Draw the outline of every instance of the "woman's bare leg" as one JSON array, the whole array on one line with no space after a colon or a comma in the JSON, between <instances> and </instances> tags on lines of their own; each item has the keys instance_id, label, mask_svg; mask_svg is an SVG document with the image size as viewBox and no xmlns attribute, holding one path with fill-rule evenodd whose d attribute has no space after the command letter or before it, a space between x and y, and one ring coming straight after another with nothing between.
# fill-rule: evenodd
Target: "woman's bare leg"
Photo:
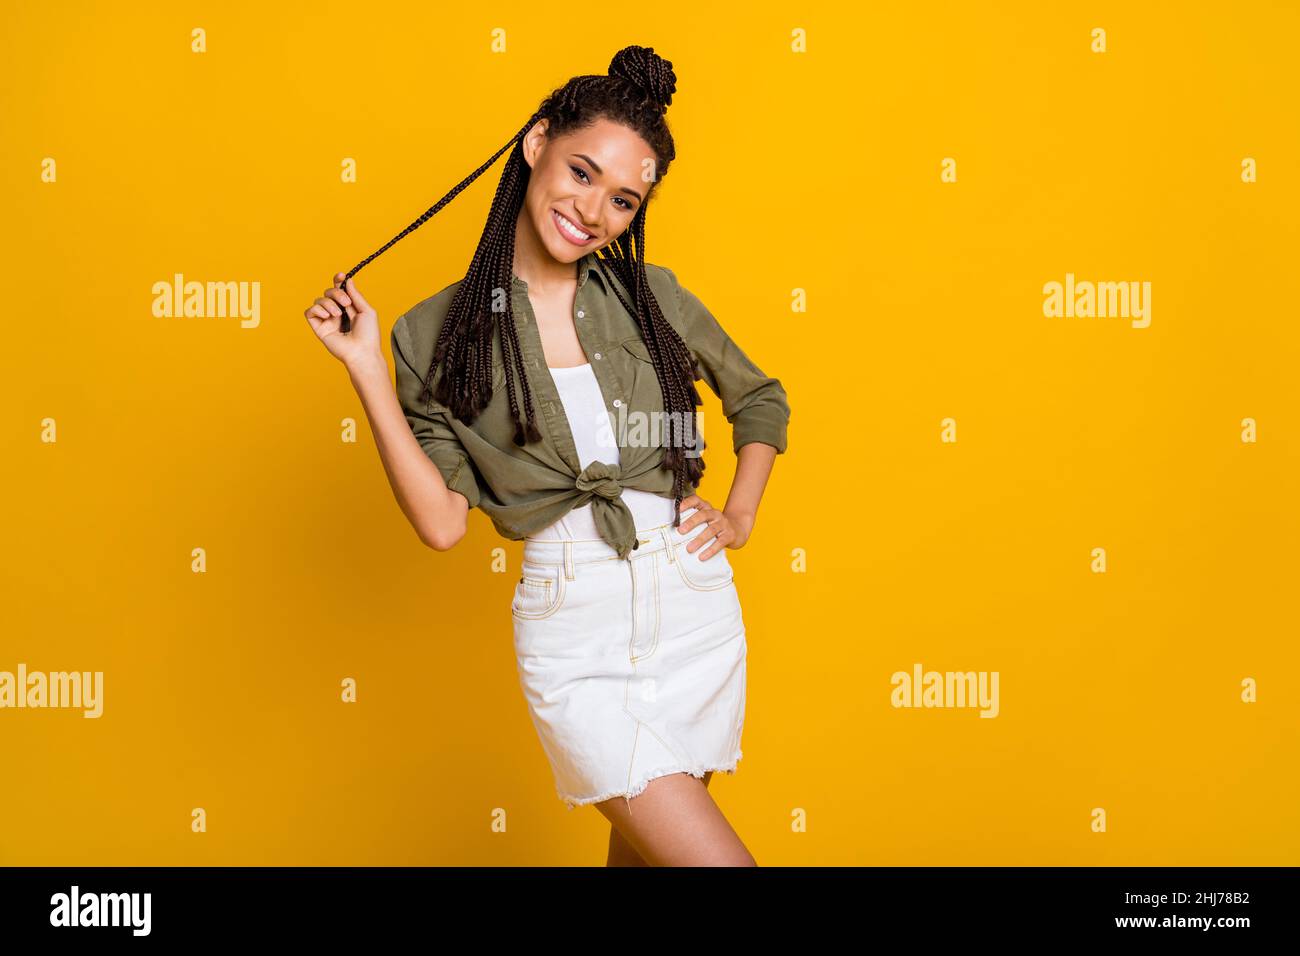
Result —
<instances>
[{"instance_id":1,"label":"woman's bare leg","mask_svg":"<svg viewBox=\"0 0 1300 956\"><path fill-rule=\"evenodd\" d=\"M711 779L711 771L702 781L682 772L655 778L640 795L631 799L617 797L595 805L611 823L620 840L648 866L757 866L753 858L707 792L707 781ZM626 862L630 856L619 846L619 859ZM614 856L615 836L611 833L611 860ZM624 862L619 865L637 865Z\"/></svg>"},{"instance_id":2,"label":"woman's bare leg","mask_svg":"<svg viewBox=\"0 0 1300 956\"><path fill-rule=\"evenodd\" d=\"M619 831L617 827L611 824L609 848L607 867L648 867L647 863L626 840ZM703 778L704 787L708 787L713 771L707 771Z\"/></svg>"},{"instance_id":3,"label":"woman's bare leg","mask_svg":"<svg viewBox=\"0 0 1300 956\"><path fill-rule=\"evenodd\" d=\"M606 867L644 867L649 866L623 837L615 826L611 825L607 863Z\"/></svg>"}]
</instances>

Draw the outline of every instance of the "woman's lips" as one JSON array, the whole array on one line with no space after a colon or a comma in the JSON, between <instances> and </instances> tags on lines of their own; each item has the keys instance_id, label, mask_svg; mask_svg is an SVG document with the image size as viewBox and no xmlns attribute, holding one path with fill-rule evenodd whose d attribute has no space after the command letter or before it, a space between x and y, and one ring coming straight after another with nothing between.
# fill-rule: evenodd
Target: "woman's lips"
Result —
<instances>
[{"instance_id":1,"label":"woman's lips","mask_svg":"<svg viewBox=\"0 0 1300 956\"><path fill-rule=\"evenodd\" d=\"M582 230L587 236L587 239L579 239L568 231L568 229L561 223L567 221L557 211L551 210L553 221L559 234L569 242L576 245L585 245L592 241L594 236Z\"/></svg>"}]
</instances>

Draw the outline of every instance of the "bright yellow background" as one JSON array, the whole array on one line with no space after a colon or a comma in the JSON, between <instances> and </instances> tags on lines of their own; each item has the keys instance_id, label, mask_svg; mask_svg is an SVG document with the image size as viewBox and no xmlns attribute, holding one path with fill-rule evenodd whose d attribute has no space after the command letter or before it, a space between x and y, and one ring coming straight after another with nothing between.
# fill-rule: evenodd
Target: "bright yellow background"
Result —
<instances>
[{"instance_id":1,"label":"bright yellow background","mask_svg":"<svg viewBox=\"0 0 1300 956\"><path fill-rule=\"evenodd\" d=\"M521 553L475 512L468 539L446 555L423 548L395 505L354 391L301 315L327 284L399 231L505 142L550 90L574 73L603 71L618 47L641 42L673 60L680 88L669 115L680 153L649 216L650 260L672 267L791 398L790 452L778 460L751 544L732 555L749 631L749 709L738 776L715 775L712 791L761 864L1295 864L1300 846L1295 592L1297 435L1295 273L1300 127L1295 121L1297 12L1294 4L929 4L604 7L163 2L11 6L3 20L3 410L5 533L0 669L104 670L105 717L92 722L71 711L0 711L0 864L603 864L608 826L594 809L564 810L518 689L507 610L515 575L490 572L492 548ZM501 165L357 277L384 324L464 273ZM927 669L999 671L1002 714L891 708L889 676L920 661ZM263 324L151 316L152 284L180 271L190 280L260 281ZM1152 281L1153 323L1043 317L1042 283L1078 279ZM735 464L715 397L708 395L712 461L703 494L721 504ZM360 703L340 704L339 681L358 679ZM943 156L958 160L958 183L938 181ZM359 184L339 182L345 156L359 161ZM491 28L507 29L508 53L489 52ZM1239 181L1244 156L1259 161L1258 184ZM342 443L340 421L359 418L360 441ZM208 573L190 572L191 548L207 548ZM1090 572L1092 548L1107 548L1109 573ZM793 27L808 30L808 53L789 52ZM207 29L208 53L189 51L193 26ZM191 808L207 809L208 833L190 832ZM39 181L44 156L58 160L58 183ZM44 417L58 421L58 444L39 442ZM1259 421L1258 444L1239 440L1244 417ZM1089 52L1095 26L1108 30L1108 53ZM791 289L808 290L807 314L790 311ZM1108 811L1108 833L1090 832L1092 808ZM957 444L939 442L943 418L957 420ZM1240 702L1246 677L1259 681L1259 703ZM494 807L509 815L505 835L490 830ZM807 573L790 571L793 549L806 549ZM790 832L797 807L808 813L808 832Z\"/></svg>"}]
</instances>

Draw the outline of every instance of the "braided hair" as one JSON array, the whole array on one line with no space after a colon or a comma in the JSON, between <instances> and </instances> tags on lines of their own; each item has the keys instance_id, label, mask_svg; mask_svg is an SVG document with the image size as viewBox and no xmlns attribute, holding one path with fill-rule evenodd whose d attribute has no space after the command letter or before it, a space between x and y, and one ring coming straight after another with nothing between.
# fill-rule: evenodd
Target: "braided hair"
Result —
<instances>
[{"instance_id":1,"label":"braided hair","mask_svg":"<svg viewBox=\"0 0 1300 956\"><path fill-rule=\"evenodd\" d=\"M553 92L509 141L414 222L346 274L341 286L368 263L441 210L512 146L475 253L444 319L419 399L428 402L432 397L468 425L492 399L493 336L499 336L506 373L505 381L518 447L541 439L508 293L502 309L493 302L499 290L512 288L516 221L522 208L531 170L523 156L523 137L539 120L546 119L548 140L588 126L603 117L631 128L649 144L657 157L655 185L675 157L675 146L664 116L677 86L671 63L644 46L627 46L613 57L606 75L578 75ZM646 276L645 227L648 194L623 234L597 253L597 266L629 314L634 316L657 373L669 427L659 431L666 452L661 466L673 472L674 527L678 527L685 484L697 485L704 470L703 440L693 427L683 436L684 422L693 423L700 396L694 384L702 375L680 335L665 318ZM430 386L440 362L445 369L435 391ZM351 321L343 309L341 330L348 333Z\"/></svg>"}]
</instances>

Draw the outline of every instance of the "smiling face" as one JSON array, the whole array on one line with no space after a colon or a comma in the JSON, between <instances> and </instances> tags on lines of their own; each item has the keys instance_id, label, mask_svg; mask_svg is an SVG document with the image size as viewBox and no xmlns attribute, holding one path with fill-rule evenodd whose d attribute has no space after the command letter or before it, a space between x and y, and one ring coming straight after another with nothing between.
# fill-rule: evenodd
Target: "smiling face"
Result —
<instances>
[{"instance_id":1,"label":"smiling face","mask_svg":"<svg viewBox=\"0 0 1300 956\"><path fill-rule=\"evenodd\" d=\"M616 240L626 230L653 186L656 157L650 146L632 129L602 117L590 126L548 140L545 119L538 122L524 137L524 157L531 169L523 211L542 246L559 262L569 263Z\"/></svg>"}]
</instances>

